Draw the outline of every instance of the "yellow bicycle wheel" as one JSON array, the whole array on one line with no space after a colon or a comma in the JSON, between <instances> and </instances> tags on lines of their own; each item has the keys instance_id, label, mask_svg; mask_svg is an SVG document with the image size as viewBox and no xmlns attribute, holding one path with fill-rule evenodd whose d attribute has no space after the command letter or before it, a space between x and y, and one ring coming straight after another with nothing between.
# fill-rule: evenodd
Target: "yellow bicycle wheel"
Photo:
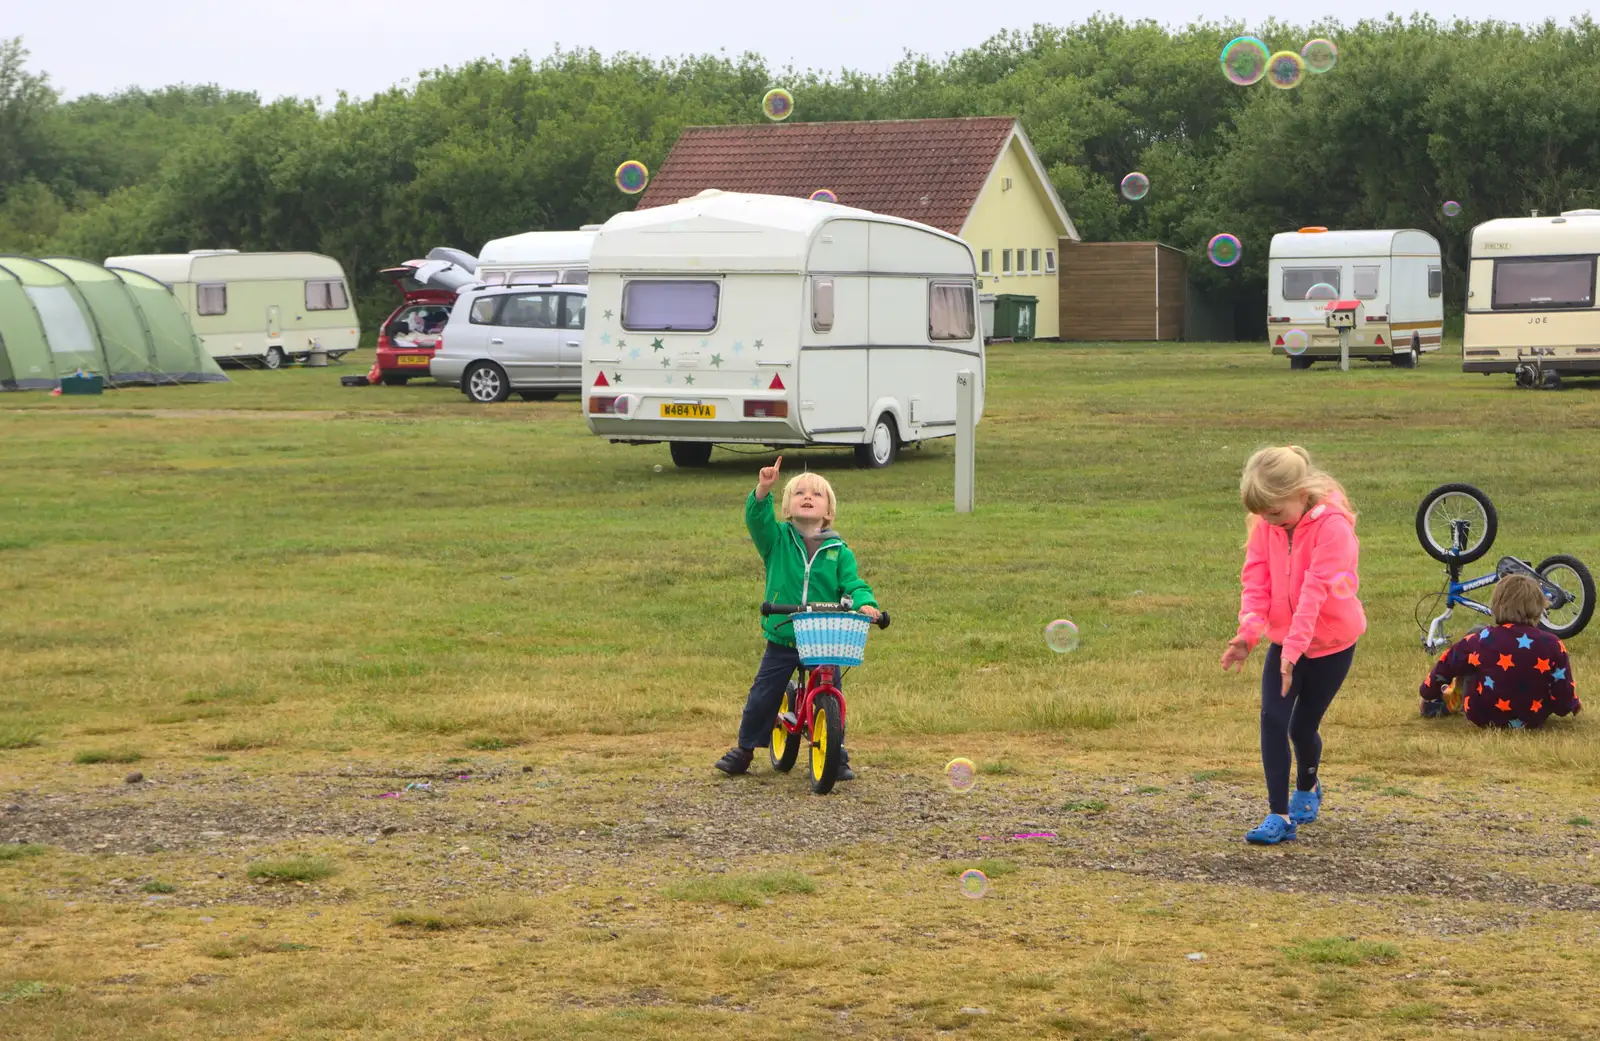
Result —
<instances>
[{"instance_id":1,"label":"yellow bicycle wheel","mask_svg":"<svg viewBox=\"0 0 1600 1041\"><path fill-rule=\"evenodd\" d=\"M842 760L844 731L840 704L836 695L824 693L816 696L813 702L813 715L811 735L811 769L812 791L817 794L828 794L834 786Z\"/></svg>"},{"instance_id":2,"label":"yellow bicycle wheel","mask_svg":"<svg viewBox=\"0 0 1600 1041\"><path fill-rule=\"evenodd\" d=\"M775 721L771 734L769 749L770 761L773 769L780 772L789 772L796 762L802 741L798 733L789 731L780 719ZM793 712L795 690L792 683L784 694L779 710L780 715Z\"/></svg>"}]
</instances>

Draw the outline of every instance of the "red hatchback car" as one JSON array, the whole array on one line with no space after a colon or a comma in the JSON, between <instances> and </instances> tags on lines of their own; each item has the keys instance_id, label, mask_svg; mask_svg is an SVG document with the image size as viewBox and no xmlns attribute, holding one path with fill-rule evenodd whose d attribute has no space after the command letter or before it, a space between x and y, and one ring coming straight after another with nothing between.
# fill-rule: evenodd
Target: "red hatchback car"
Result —
<instances>
[{"instance_id":1,"label":"red hatchback car","mask_svg":"<svg viewBox=\"0 0 1600 1041\"><path fill-rule=\"evenodd\" d=\"M411 378L428 376L431 359L436 351L459 289L474 281L475 259L453 250L435 249L426 260L410 260L399 266L382 270L379 275L392 281L403 296L402 303L381 324L376 347L376 366L381 383L401 386Z\"/></svg>"}]
</instances>

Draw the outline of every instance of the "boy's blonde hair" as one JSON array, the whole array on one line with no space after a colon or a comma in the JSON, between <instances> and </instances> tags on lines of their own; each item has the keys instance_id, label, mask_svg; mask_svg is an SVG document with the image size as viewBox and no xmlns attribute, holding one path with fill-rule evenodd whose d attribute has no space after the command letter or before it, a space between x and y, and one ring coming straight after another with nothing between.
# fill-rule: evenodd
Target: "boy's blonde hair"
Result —
<instances>
[{"instance_id":1,"label":"boy's blonde hair","mask_svg":"<svg viewBox=\"0 0 1600 1041\"><path fill-rule=\"evenodd\" d=\"M1495 624L1517 624L1533 626L1538 624L1547 608L1543 591L1538 582L1525 575L1509 575L1498 582L1491 598L1491 607Z\"/></svg>"},{"instance_id":2,"label":"boy's blonde hair","mask_svg":"<svg viewBox=\"0 0 1600 1041\"><path fill-rule=\"evenodd\" d=\"M781 519L790 520L792 500L797 491L804 485L808 485L825 499L826 521L832 523L836 517L836 497L830 483L821 475L808 472L803 472L794 476L787 482L783 494L780 511Z\"/></svg>"},{"instance_id":3,"label":"boy's blonde hair","mask_svg":"<svg viewBox=\"0 0 1600 1041\"><path fill-rule=\"evenodd\" d=\"M1250 457L1244 468L1240 483L1240 494L1245 509L1253 516L1269 511L1292 499L1300 492L1308 493L1308 507L1336 497L1344 499L1346 507L1353 517L1355 513L1342 486L1337 480L1314 464L1308 452L1299 445L1262 448Z\"/></svg>"}]
</instances>

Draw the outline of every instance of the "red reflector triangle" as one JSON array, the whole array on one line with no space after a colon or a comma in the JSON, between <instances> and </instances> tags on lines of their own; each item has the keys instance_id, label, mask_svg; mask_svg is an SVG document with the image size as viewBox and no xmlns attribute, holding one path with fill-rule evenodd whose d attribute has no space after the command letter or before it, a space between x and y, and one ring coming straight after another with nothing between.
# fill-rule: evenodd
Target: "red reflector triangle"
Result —
<instances>
[{"instance_id":1,"label":"red reflector triangle","mask_svg":"<svg viewBox=\"0 0 1600 1041\"><path fill-rule=\"evenodd\" d=\"M785 390L786 388L782 382L779 374L775 373L773 378L769 386L769 390Z\"/></svg>"},{"instance_id":2,"label":"red reflector triangle","mask_svg":"<svg viewBox=\"0 0 1600 1041\"><path fill-rule=\"evenodd\" d=\"M1375 338L1375 345L1380 346L1384 345L1384 340L1380 333Z\"/></svg>"},{"instance_id":3,"label":"red reflector triangle","mask_svg":"<svg viewBox=\"0 0 1600 1041\"><path fill-rule=\"evenodd\" d=\"M1280 346L1284 345L1285 343L1283 336L1279 335L1276 340L1275 345Z\"/></svg>"},{"instance_id":4,"label":"red reflector triangle","mask_svg":"<svg viewBox=\"0 0 1600 1041\"><path fill-rule=\"evenodd\" d=\"M594 386L599 387L606 387L610 385L603 371L598 374Z\"/></svg>"}]
</instances>

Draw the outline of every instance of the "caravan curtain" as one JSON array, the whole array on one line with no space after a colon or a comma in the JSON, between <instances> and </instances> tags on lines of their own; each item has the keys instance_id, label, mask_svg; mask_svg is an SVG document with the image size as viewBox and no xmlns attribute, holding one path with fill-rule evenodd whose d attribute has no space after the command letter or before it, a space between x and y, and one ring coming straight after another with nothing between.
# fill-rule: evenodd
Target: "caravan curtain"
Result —
<instances>
[{"instance_id":1,"label":"caravan curtain","mask_svg":"<svg viewBox=\"0 0 1600 1041\"><path fill-rule=\"evenodd\" d=\"M975 309L971 287L964 284L933 284L930 288L929 317L929 336L931 340L969 340L973 337L975 328Z\"/></svg>"}]
</instances>

